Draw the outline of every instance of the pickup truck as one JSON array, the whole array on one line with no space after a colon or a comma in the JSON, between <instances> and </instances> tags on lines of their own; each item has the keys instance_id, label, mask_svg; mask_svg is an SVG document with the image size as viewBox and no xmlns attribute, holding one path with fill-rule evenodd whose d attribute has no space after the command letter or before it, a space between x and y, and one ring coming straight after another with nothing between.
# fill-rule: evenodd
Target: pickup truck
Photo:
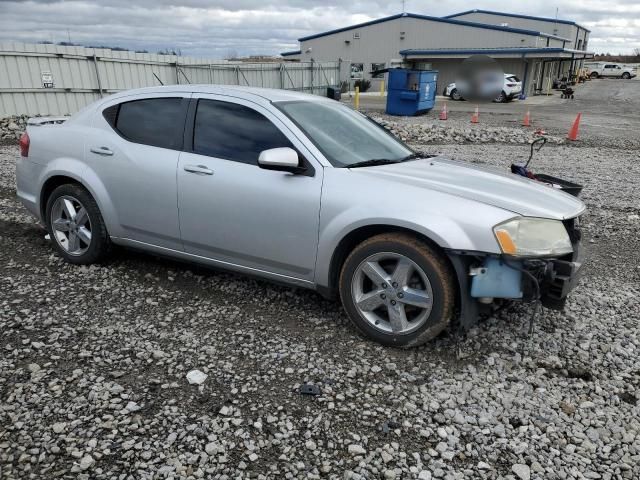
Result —
<instances>
[{"instance_id":1,"label":"pickup truck","mask_svg":"<svg viewBox=\"0 0 640 480\"><path fill-rule=\"evenodd\" d=\"M609 63L603 63L597 64L589 68L589 75L591 78L610 77L626 79L630 79L636 76L636 72L635 68L622 65L623 64Z\"/></svg>"}]
</instances>

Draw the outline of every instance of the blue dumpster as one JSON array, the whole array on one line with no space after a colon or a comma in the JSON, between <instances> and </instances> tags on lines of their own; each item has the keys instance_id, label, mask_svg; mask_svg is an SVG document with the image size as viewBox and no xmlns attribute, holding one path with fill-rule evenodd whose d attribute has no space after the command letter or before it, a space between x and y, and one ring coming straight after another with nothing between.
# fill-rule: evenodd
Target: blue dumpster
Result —
<instances>
[{"instance_id":1,"label":"blue dumpster","mask_svg":"<svg viewBox=\"0 0 640 480\"><path fill-rule=\"evenodd\" d=\"M437 88L437 71L416 70L402 69L390 69L388 72L388 85L386 113L393 115L412 116L429 111L434 107Z\"/></svg>"}]
</instances>

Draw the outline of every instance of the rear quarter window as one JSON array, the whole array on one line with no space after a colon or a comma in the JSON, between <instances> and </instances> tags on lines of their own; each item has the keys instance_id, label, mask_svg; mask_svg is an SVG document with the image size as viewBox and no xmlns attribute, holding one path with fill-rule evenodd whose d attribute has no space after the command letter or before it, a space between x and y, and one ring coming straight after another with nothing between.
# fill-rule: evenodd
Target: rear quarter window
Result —
<instances>
[{"instance_id":1,"label":"rear quarter window","mask_svg":"<svg viewBox=\"0 0 640 480\"><path fill-rule=\"evenodd\" d=\"M182 149L184 124L188 100L181 97L170 97L166 98L155 98L136 100L115 105L103 110L103 116L110 126L126 139L132 142L168 149Z\"/></svg>"}]
</instances>

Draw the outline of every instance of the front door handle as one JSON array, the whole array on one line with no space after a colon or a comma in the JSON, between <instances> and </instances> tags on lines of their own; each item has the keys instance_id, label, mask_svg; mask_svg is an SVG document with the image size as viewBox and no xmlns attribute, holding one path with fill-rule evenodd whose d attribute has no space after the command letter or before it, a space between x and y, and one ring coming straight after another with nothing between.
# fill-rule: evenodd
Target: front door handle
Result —
<instances>
[{"instance_id":1,"label":"front door handle","mask_svg":"<svg viewBox=\"0 0 640 480\"><path fill-rule=\"evenodd\" d=\"M105 146L100 146L102 147L91 147L90 150L93 153L100 155L107 156L111 156L113 155L113 151L109 149L109 148Z\"/></svg>"},{"instance_id":2,"label":"front door handle","mask_svg":"<svg viewBox=\"0 0 640 480\"><path fill-rule=\"evenodd\" d=\"M185 165L183 169L187 172L203 175L213 175L214 171L210 169L203 165Z\"/></svg>"}]
</instances>

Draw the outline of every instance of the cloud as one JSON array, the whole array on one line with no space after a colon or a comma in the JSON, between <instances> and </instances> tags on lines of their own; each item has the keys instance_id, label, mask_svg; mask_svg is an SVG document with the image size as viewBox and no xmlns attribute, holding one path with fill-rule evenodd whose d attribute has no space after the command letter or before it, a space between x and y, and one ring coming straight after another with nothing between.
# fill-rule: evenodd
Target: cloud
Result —
<instances>
[{"instance_id":1,"label":"cloud","mask_svg":"<svg viewBox=\"0 0 640 480\"><path fill-rule=\"evenodd\" d=\"M347 3L342 0L156 0L0 0L0 41L38 42L43 41L70 41L85 45L107 45L154 52L165 48L180 49L184 54L212 58L222 58L232 52L239 54L274 54L298 47L298 37L398 13L401 7L401 1L371 0L357 0ZM611 2L596 0L569 0L561 4L559 17L574 20L592 30L590 48L596 51L627 52L640 47L640 5L636 0L615 0ZM438 16L470 9L469 3L461 0L449 2L421 2L411 0L406 2L408 11ZM545 7L542 2L518 4L518 13L555 17L555 7ZM504 2L489 0L480 6L485 9L504 10Z\"/></svg>"}]
</instances>

